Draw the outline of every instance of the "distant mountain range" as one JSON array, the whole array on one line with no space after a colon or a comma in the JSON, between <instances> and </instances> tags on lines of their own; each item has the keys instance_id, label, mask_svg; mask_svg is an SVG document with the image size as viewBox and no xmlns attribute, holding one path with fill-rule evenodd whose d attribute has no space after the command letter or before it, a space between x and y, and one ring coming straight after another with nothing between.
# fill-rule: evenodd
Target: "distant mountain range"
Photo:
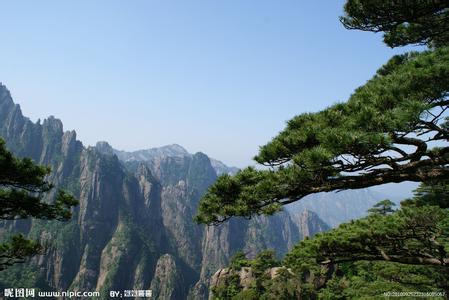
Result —
<instances>
[{"instance_id":1,"label":"distant mountain range","mask_svg":"<svg viewBox=\"0 0 449 300\"><path fill-rule=\"evenodd\" d=\"M180 145L176 144L168 145L160 147L141 150L129 152L113 149L107 142L101 141L96 144L96 148L106 153L115 154L122 161L126 163L139 162L143 161L145 162L159 160L165 157L189 157L193 155ZM213 158L208 157L212 166L216 172L218 176L223 174L227 174L232 175L238 172L240 168L234 167L228 167L222 162Z\"/></svg>"},{"instance_id":2,"label":"distant mountain range","mask_svg":"<svg viewBox=\"0 0 449 300\"><path fill-rule=\"evenodd\" d=\"M19 287L40 288L45 291L56 290L100 291L103 299L109 299L109 290L153 289L154 299L208 299L209 278L218 269L226 265L233 253L241 249L251 256L266 248L275 249L279 255L283 255L302 238L330 228L315 213L305 210L292 213L282 212L270 217L257 217L250 220L236 218L219 226L196 225L192 220L196 212L199 200L205 191L216 179L219 174L237 172L236 168L228 167L202 153L190 154L179 145L129 152L115 150L105 142L100 142L94 147L85 147L77 140L75 131L64 131L62 122L53 117L35 123L23 116L19 105L15 104L6 86L0 85L0 135L14 154L21 157L30 157L38 163L51 166L52 172L49 178L57 187L69 190L81 201L75 209L73 217L69 222L35 220L5 221L0 223L1 236L20 231L46 245L45 254L34 257L27 263L14 266L0 273L0 288Z\"/></svg>"},{"instance_id":3,"label":"distant mountain range","mask_svg":"<svg viewBox=\"0 0 449 300\"><path fill-rule=\"evenodd\" d=\"M302 199L287 206L286 211L295 216L300 216L306 211L312 212L317 214L319 218L332 227L336 227L342 223L365 216L367 214L367 210L378 202L388 197L378 192L373 191L369 189L351 190L336 192L312 194ZM169 157L175 158L192 157L193 155L180 145L175 144L154 148L129 152L117 150L113 148L105 141L101 141L96 144L96 148L100 151L106 154L115 154L130 169L144 161L149 166L155 165L159 161ZM227 174L231 175L236 174L240 169L236 167L229 167L220 161L209 157L210 162L217 175Z\"/></svg>"},{"instance_id":4,"label":"distant mountain range","mask_svg":"<svg viewBox=\"0 0 449 300\"><path fill-rule=\"evenodd\" d=\"M290 212L296 212L306 210L314 211L320 218L322 220L332 227L336 227L342 223L355 219L361 218L367 214L367 210L380 201L389 198L382 194L368 189L361 189L359 190L347 190L338 192L320 193L310 195L296 202L290 204L286 206L286 210Z\"/></svg>"},{"instance_id":5,"label":"distant mountain range","mask_svg":"<svg viewBox=\"0 0 449 300\"><path fill-rule=\"evenodd\" d=\"M22 115L20 106L14 103L9 91L0 83L0 135L14 154L23 157L30 157L38 163L51 166L53 171L49 179L58 187L67 189L81 201L71 221L65 223L39 220L4 221L0 223L0 230L2 237L11 232L20 231L48 246L44 254L33 258L30 262L0 272L0 289L14 286L40 288L47 291L56 290L100 291L103 299L108 299L108 290L153 289L154 299L207 299L210 278L213 273L227 264L232 254L241 249L251 257L263 249L273 248L281 256L303 238L334 227L341 223L364 215L367 209L384 197L367 190L312 195L288 206L286 210L270 217L256 217L250 220L235 218L219 226L196 225L193 220L199 200L208 187L222 174L235 174L239 168L229 167L201 152L193 154L176 144L157 148L128 152L113 149L107 142L100 142L94 147L85 147L77 140L75 131L64 131L62 122L53 117L34 123Z\"/></svg>"}]
</instances>

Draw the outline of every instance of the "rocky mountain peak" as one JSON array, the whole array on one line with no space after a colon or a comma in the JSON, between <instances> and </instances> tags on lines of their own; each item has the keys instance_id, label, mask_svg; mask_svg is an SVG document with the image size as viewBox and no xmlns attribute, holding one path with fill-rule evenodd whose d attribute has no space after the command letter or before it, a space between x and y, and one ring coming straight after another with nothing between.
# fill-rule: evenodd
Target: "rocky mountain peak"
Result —
<instances>
[{"instance_id":1,"label":"rocky mountain peak","mask_svg":"<svg viewBox=\"0 0 449 300\"><path fill-rule=\"evenodd\" d=\"M43 124L42 123L43 128L48 130L52 132L52 133L61 134L62 136L63 132L63 124L61 120L54 117L55 116L50 116L46 119L44 119Z\"/></svg>"},{"instance_id":2,"label":"rocky mountain peak","mask_svg":"<svg viewBox=\"0 0 449 300\"><path fill-rule=\"evenodd\" d=\"M16 104L14 104L10 93L6 86L1 83L0 84L0 105L14 106Z\"/></svg>"},{"instance_id":3,"label":"rocky mountain peak","mask_svg":"<svg viewBox=\"0 0 449 300\"><path fill-rule=\"evenodd\" d=\"M0 83L0 118L5 119L9 117L7 116L14 115L21 115L21 110L19 105L14 103L9 90L5 86Z\"/></svg>"},{"instance_id":4,"label":"rocky mountain peak","mask_svg":"<svg viewBox=\"0 0 449 300\"><path fill-rule=\"evenodd\" d=\"M189 155L189 153L185 148L178 144L170 144L172 145L168 145L157 148L153 148L153 149L157 149L162 152L166 153L166 155L175 156L175 155L178 156Z\"/></svg>"},{"instance_id":5,"label":"rocky mountain peak","mask_svg":"<svg viewBox=\"0 0 449 300\"><path fill-rule=\"evenodd\" d=\"M110 144L108 142L104 141L98 141L95 146L96 150L103 154L108 155L112 155L114 154L114 150Z\"/></svg>"}]
</instances>

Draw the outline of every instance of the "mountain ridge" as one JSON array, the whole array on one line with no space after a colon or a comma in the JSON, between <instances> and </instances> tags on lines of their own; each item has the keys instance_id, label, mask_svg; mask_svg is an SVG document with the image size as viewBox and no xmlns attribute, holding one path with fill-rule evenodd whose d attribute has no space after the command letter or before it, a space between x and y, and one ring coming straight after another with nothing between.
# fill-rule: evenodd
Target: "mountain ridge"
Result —
<instances>
[{"instance_id":1,"label":"mountain ridge","mask_svg":"<svg viewBox=\"0 0 449 300\"><path fill-rule=\"evenodd\" d=\"M158 147L154 147L150 148L137 150L133 151L128 151L118 150L112 147L108 142L104 141L98 141L95 146L97 148L101 151L105 153L111 154L115 154L121 161L125 162L130 162L151 161L160 159L164 157L176 157L191 156L197 153L204 153L200 151L195 153L188 152L185 148L180 145L175 143ZM209 157L212 165L216 171L218 176L223 174L227 174L232 175L238 172L239 168L230 166L228 166L222 162L216 159Z\"/></svg>"},{"instance_id":2,"label":"mountain ridge","mask_svg":"<svg viewBox=\"0 0 449 300\"><path fill-rule=\"evenodd\" d=\"M200 197L218 176L207 155L202 153L180 156L164 156L152 160L123 162L105 143L92 147L85 147L77 140L75 131L64 131L62 122L53 117L34 123L22 115L19 105L14 104L11 95L4 85L0 85L0 136L5 139L7 147L17 156L30 157L37 163L51 166L52 172L48 179L58 188L64 188L71 192L81 203L73 210L73 218L67 223L29 219L11 222L0 222L0 233L5 234L18 231L49 246L43 254L35 257L25 264L18 265L0 273L0 288L6 288L20 283L22 287L40 288L44 290L61 290L100 291L104 300L108 298L107 290L144 289L152 288L156 299L207 299L210 276L218 269L226 265L231 255L241 249L253 256L262 249L273 248L281 255L304 237L299 227L287 212L282 212L272 217L258 217L251 220L236 219L217 227L209 227L192 223ZM301 222L311 227L318 219L313 213ZM167 280L167 287L160 284L162 280Z\"/></svg>"}]
</instances>

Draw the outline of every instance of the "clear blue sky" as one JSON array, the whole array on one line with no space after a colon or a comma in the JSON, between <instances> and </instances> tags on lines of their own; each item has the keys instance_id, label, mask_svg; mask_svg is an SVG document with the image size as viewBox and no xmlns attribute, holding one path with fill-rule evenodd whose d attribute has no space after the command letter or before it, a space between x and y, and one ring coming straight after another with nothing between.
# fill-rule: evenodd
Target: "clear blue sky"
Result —
<instances>
[{"instance_id":1,"label":"clear blue sky","mask_svg":"<svg viewBox=\"0 0 449 300\"><path fill-rule=\"evenodd\" d=\"M197 1L193 0L103 1L31 1L11 0L2 2L0 13L0 79L10 90L16 103L20 104L24 113L34 121L52 115L62 119L66 130L75 129L84 145L92 145L101 140L107 140L113 147L123 150L133 150L178 143L191 152L202 151L230 165L241 167L250 164L259 147L276 135L295 114L320 110L336 102L345 101L356 87L365 83L388 58L405 49L390 49L381 42L381 35L345 30L337 18L342 14L343 1L271 1L257 0Z\"/></svg>"}]
</instances>

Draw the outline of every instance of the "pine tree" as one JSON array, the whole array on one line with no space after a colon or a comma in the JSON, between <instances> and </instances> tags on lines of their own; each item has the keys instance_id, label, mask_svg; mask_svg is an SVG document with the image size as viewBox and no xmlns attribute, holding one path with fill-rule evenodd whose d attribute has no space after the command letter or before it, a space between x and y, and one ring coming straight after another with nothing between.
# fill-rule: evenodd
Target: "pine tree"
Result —
<instances>
[{"instance_id":1,"label":"pine tree","mask_svg":"<svg viewBox=\"0 0 449 300\"><path fill-rule=\"evenodd\" d=\"M222 285L216 288L214 295L221 299L226 299L230 295L238 295L251 292L255 299L331 299L378 298L388 292L449 292L449 270L447 266L449 262L449 211L445 208L433 205L431 198L435 197L447 202L449 196L441 186L421 185L415 192L414 198L403 202L402 208L395 211L390 210L393 206L390 201L384 200L375 205L373 213L364 218L343 224L328 232L320 233L311 238L307 238L296 245L287 255L281 263L274 261L272 253L264 252L253 260L247 260L241 252L232 260L240 263L231 265L232 270L238 271L243 266L252 268L253 280L250 291L244 291L239 281L237 272ZM283 272L276 278L266 277L269 267L283 265Z\"/></svg>"},{"instance_id":2,"label":"pine tree","mask_svg":"<svg viewBox=\"0 0 449 300\"><path fill-rule=\"evenodd\" d=\"M419 0L387 1L377 0L348 0L344 7L346 15L341 17L341 21L347 29L352 29L376 32L384 32L384 42L391 47L403 46L409 44L414 44L429 45L437 47L448 45L449 37L449 1L445 0L429 0L425 1Z\"/></svg>"},{"instance_id":3,"label":"pine tree","mask_svg":"<svg viewBox=\"0 0 449 300\"><path fill-rule=\"evenodd\" d=\"M370 209L367 211L372 215L386 215L390 213L394 212L394 210L393 208L396 204L390 200L386 199L381 201L376 204Z\"/></svg>"},{"instance_id":4,"label":"pine tree","mask_svg":"<svg viewBox=\"0 0 449 300\"><path fill-rule=\"evenodd\" d=\"M394 291L442 291L449 292L449 250L449 212L446 208L434 205L433 197L439 198L445 204L449 197L445 192L448 186L443 190L440 185L435 186L423 183L415 192L414 198L403 202L401 209L387 214L375 213L364 218L341 225L337 228L325 233L318 234L312 239L308 239L301 242L285 257L284 264L295 269L296 273L312 272L323 279L323 266L328 271L324 277L324 291L314 290L319 293L334 293L343 295L347 298L354 298L362 296L380 296L383 292ZM376 208L384 206L383 200Z\"/></svg>"},{"instance_id":5,"label":"pine tree","mask_svg":"<svg viewBox=\"0 0 449 300\"><path fill-rule=\"evenodd\" d=\"M52 204L48 203L43 200L44 195L52 190L53 185L44 178L51 172L50 168L37 165L29 158L25 158L19 159L6 149L4 141L0 139L0 220L13 220L29 218L29 217L48 220L58 220L62 221L70 219L71 215L71 207L77 204L77 200L63 190L59 190ZM27 258L40 252L42 249L38 242L26 239L22 234L12 235L7 241L0 244L0 271L11 265L23 261Z\"/></svg>"},{"instance_id":6,"label":"pine tree","mask_svg":"<svg viewBox=\"0 0 449 300\"><path fill-rule=\"evenodd\" d=\"M301 281L289 298L300 296L307 299L345 299L382 297L383 292L394 291L449 292L449 189L449 129L448 111L449 97L449 0L418 1L348 0L341 21L346 28L384 33L384 42L391 47L413 44L427 45L429 50L393 56L364 86L358 88L346 103L337 104L317 113L301 114L288 121L286 129L260 150L255 160L269 169L246 168L233 176L221 176L201 200L196 220L202 223L217 224L235 216L251 217L260 214L272 214L285 205L312 193L362 188L381 184L408 181L423 182L412 199L403 201L399 210L394 211L392 201L384 200L373 207L367 217L344 224L337 228L302 241L286 256L281 265L294 271L294 278ZM280 283L273 288L246 290L257 299L272 299ZM267 282L262 280L261 287L273 286L273 280Z\"/></svg>"},{"instance_id":7,"label":"pine tree","mask_svg":"<svg viewBox=\"0 0 449 300\"><path fill-rule=\"evenodd\" d=\"M345 6L346 15L341 19L345 27L377 32L383 30L386 43L393 47L412 43L428 45L429 49L422 52L411 52L395 56L379 69L372 79L355 91L346 103L338 103L320 112L301 114L288 121L285 129L261 148L254 160L269 169L258 169L251 167L242 170L234 176L225 175L220 177L201 200L196 220L201 223L216 224L235 216L250 217L261 214L273 214L286 204L297 201L306 196L314 193L363 188L386 183L439 181L449 177L449 148L447 142L449 135L447 113L449 102L449 66L448 27L449 1L389 1L349 0Z\"/></svg>"}]
</instances>

